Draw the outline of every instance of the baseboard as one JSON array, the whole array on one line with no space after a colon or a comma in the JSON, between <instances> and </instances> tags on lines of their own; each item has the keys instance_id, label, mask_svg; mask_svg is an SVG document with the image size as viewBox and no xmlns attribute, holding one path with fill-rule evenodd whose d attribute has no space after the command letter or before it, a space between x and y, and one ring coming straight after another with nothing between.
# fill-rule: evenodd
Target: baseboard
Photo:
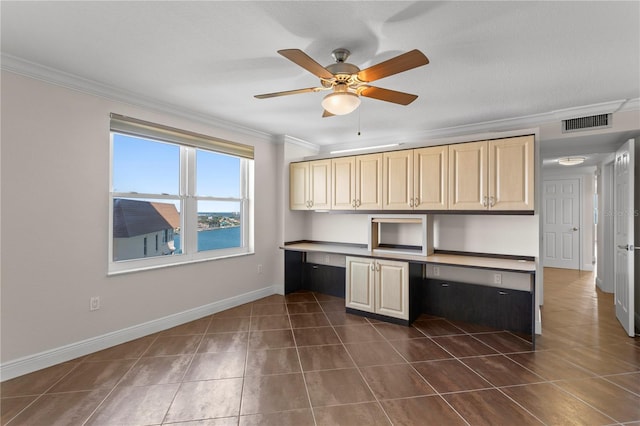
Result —
<instances>
[{"instance_id":1,"label":"baseboard","mask_svg":"<svg viewBox=\"0 0 640 426\"><path fill-rule=\"evenodd\" d=\"M83 356L173 327L237 306L274 294L283 294L283 285L274 285L188 310L144 323L49 350L10 361L0 365L0 381L4 381Z\"/></svg>"}]
</instances>

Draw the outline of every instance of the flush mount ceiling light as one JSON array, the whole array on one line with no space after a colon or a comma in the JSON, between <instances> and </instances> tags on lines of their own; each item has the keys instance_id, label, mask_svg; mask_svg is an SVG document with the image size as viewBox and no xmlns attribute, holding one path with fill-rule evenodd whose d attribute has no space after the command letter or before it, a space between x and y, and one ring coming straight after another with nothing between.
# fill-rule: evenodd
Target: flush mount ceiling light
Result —
<instances>
[{"instance_id":1,"label":"flush mount ceiling light","mask_svg":"<svg viewBox=\"0 0 640 426\"><path fill-rule=\"evenodd\" d=\"M569 166L577 165L581 164L585 161L586 157L566 157L558 159L558 163L562 165Z\"/></svg>"},{"instance_id":2,"label":"flush mount ceiling light","mask_svg":"<svg viewBox=\"0 0 640 426\"><path fill-rule=\"evenodd\" d=\"M325 96L321 104L324 109L325 110L334 115L345 115L351 113L360 105L361 101L359 97L356 93L349 91L347 84L337 84L334 88L334 92Z\"/></svg>"}]
</instances>

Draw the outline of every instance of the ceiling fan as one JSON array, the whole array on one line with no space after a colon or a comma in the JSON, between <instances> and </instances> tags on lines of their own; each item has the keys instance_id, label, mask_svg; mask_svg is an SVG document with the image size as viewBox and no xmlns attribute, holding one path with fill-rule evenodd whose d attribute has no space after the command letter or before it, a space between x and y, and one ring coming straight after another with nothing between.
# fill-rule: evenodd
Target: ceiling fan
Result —
<instances>
[{"instance_id":1,"label":"ceiling fan","mask_svg":"<svg viewBox=\"0 0 640 426\"><path fill-rule=\"evenodd\" d=\"M372 86L368 84L373 81L428 64L429 60L423 53L416 49L362 70L346 61L350 54L349 50L340 47L332 52L335 63L324 67L299 49L291 49L279 50L278 53L293 62L320 78L321 87L314 87L271 93L254 96L259 99L304 93L331 90L333 92L325 96L321 104L324 109L323 117L349 114L359 106L361 96L403 105L408 105L419 96Z\"/></svg>"}]
</instances>

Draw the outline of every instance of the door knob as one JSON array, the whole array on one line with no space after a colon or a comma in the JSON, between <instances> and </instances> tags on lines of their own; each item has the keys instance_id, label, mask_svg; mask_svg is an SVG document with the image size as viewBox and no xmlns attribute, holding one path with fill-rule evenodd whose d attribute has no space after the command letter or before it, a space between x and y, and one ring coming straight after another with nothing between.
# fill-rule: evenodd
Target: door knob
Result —
<instances>
[{"instance_id":1,"label":"door knob","mask_svg":"<svg viewBox=\"0 0 640 426\"><path fill-rule=\"evenodd\" d=\"M577 227L573 227L572 229L573 231L577 231L579 229Z\"/></svg>"}]
</instances>

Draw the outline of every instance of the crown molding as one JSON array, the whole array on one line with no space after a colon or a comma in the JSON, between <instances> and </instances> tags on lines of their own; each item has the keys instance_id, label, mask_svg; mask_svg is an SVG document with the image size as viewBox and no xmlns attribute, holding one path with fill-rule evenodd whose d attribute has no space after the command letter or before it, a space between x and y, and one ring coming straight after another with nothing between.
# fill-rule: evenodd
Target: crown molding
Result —
<instances>
[{"instance_id":1,"label":"crown molding","mask_svg":"<svg viewBox=\"0 0 640 426\"><path fill-rule=\"evenodd\" d=\"M211 116L158 101L143 95L126 91L72 74L38 64L10 55L2 53L0 57L0 69L89 94L166 113L271 142L290 142L308 149L323 153L338 149L358 148L361 146L340 144L320 145L286 135L274 135L234 123L217 119ZM439 139L486 133L493 133L528 128L535 128L542 124L570 118L609 113L640 110L640 98L618 100L530 115L422 131L395 138L392 142L402 144L423 143L427 140ZM389 143L389 136L366 139L365 145Z\"/></svg>"},{"instance_id":2,"label":"crown molding","mask_svg":"<svg viewBox=\"0 0 640 426\"><path fill-rule=\"evenodd\" d=\"M627 98L622 100L618 100L589 105L556 110L552 111L552 113L557 120L566 120L576 118L585 117L602 114L607 114L614 113L620 110L622 106L628 102Z\"/></svg>"},{"instance_id":3,"label":"crown molding","mask_svg":"<svg viewBox=\"0 0 640 426\"><path fill-rule=\"evenodd\" d=\"M3 53L0 56L0 69L73 90L115 101L129 104L177 116L208 125L270 142L273 142L273 135L234 123L218 119L211 116L150 98L140 94L127 91L73 74L48 67Z\"/></svg>"},{"instance_id":4,"label":"crown molding","mask_svg":"<svg viewBox=\"0 0 640 426\"><path fill-rule=\"evenodd\" d=\"M316 144L288 135L283 135L282 141L288 143L293 144L318 153L320 152L320 146Z\"/></svg>"},{"instance_id":5,"label":"crown molding","mask_svg":"<svg viewBox=\"0 0 640 426\"><path fill-rule=\"evenodd\" d=\"M562 119L601 114L640 110L640 98L612 101L543 113L476 123L437 129L428 130L393 139L393 141L402 144L423 143L429 140L452 138L461 136L503 132L515 130L536 128L544 124L556 122ZM322 152L327 153L335 149L356 148L360 146L356 145L334 144L322 146ZM389 137L367 139L366 144L371 145L390 141Z\"/></svg>"}]
</instances>

